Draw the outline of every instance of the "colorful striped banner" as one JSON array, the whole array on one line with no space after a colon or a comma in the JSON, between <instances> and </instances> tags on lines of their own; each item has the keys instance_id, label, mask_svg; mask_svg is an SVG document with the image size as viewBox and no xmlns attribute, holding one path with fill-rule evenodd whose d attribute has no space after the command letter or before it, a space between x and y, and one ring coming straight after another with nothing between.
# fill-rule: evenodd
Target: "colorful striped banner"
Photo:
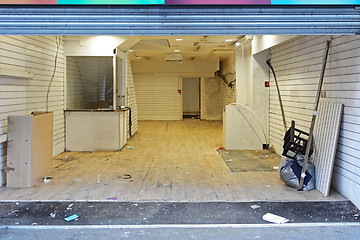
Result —
<instances>
[{"instance_id":1,"label":"colorful striped banner","mask_svg":"<svg viewBox=\"0 0 360 240\"><path fill-rule=\"evenodd\" d=\"M179 5L360 5L360 0L0 0L0 4L15 4L32 5L36 5L40 4L47 5L47 4L52 5L56 4L59 5L91 5L95 4L114 5Z\"/></svg>"}]
</instances>

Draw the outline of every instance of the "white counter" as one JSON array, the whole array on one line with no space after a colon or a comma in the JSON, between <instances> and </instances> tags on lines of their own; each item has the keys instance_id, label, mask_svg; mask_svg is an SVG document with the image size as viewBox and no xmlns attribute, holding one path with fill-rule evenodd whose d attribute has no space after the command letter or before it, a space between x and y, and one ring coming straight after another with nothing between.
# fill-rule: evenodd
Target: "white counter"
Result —
<instances>
[{"instance_id":1,"label":"white counter","mask_svg":"<svg viewBox=\"0 0 360 240\"><path fill-rule=\"evenodd\" d=\"M66 127L66 151L117 151L123 148L127 141L126 120L125 116L127 112L120 110L112 111L90 110L73 110L69 111L65 111Z\"/></svg>"}]
</instances>

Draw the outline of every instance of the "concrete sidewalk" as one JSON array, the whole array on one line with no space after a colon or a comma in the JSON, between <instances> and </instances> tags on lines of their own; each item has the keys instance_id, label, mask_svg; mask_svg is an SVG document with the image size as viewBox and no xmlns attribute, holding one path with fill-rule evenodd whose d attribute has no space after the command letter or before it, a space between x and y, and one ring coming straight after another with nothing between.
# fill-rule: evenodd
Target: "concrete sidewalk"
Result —
<instances>
[{"instance_id":1,"label":"concrete sidewalk","mask_svg":"<svg viewBox=\"0 0 360 240\"><path fill-rule=\"evenodd\" d=\"M11 226L0 229L0 239L7 239L22 240L27 239L31 240L46 239L62 240L67 239L71 240L82 239L92 240L109 239L142 239L147 240L170 239L185 239L240 240L256 239L307 240L355 240L359 239L360 233L360 223L325 223L309 224L291 223L282 225L270 224L238 225L176 225L168 226L153 225L119 226L115 225L109 226L72 226L68 227L64 226Z\"/></svg>"}]
</instances>

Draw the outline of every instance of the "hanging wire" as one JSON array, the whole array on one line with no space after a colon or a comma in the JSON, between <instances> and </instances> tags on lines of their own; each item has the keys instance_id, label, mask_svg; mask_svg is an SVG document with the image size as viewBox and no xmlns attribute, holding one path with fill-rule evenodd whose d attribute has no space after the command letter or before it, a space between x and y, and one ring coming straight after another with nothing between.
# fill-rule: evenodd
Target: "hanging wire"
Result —
<instances>
[{"instance_id":1,"label":"hanging wire","mask_svg":"<svg viewBox=\"0 0 360 240\"><path fill-rule=\"evenodd\" d=\"M51 78L49 82L46 98L46 112L48 112L48 106L49 94L52 83L53 82L56 71L57 65L57 61L60 45L60 36L55 36L55 39L57 48L54 61L54 67L53 72Z\"/></svg>"}]
</instances>

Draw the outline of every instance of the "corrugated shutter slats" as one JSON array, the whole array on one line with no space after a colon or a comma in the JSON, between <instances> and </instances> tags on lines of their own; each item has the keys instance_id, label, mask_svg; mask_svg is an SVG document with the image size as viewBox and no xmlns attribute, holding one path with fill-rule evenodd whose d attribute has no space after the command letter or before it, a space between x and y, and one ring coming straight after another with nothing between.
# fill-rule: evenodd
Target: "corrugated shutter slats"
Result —
<instances>
[{"instance_id":1,"label":"corrugated shutter slats","mask_svg":"<svg viewBox=\"0 0 360 240\"><path fill-rule=\"evenodd\" d=\"M84 6L22 7L0 7L0 34L28 34L37 35L46 34L69 35L187 35L212 35L273 34L360 34L360 10L352 6L320 7L278 7L262 6L256 7L246 6L223 6Z\"/></svg>"}]
</instances>

